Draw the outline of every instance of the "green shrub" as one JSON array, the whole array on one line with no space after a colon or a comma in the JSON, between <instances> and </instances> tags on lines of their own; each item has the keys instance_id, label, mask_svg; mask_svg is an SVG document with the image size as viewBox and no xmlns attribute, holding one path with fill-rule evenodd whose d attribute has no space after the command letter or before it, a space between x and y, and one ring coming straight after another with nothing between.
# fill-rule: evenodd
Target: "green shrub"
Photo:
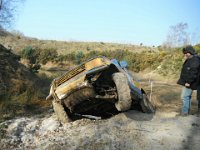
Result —
<instances>
[{"instance_id":1,"label":"green shrub","mask_svg":"<svg viewBox=\"0 0 200 150\"><path fill-rule=\"evenodd\" d=\"M58 54L55 49L46 49L34 50L33 48L29 47L25 48L22 53L24 58L25 57L31 59L36 58L35 62L38 62L44 64L48 62L49 61L61 62L65 61L69 61L75 64L79 64L82 62L94 57L99 56L104 56L110 59L114 59L115 58L119 60L120 61L125 59L128 63L129 69L134 71L137 72L142 71L148 68L151 70L155 70L159 73L163 75L178 75L183 62L182 59L183 55L182 54L182 48L171 48L170 50L164 47L159 46L157 51L158 52L149 50L150 51L143 51L139 53L132 52L129 50L125 50L119 49L111 50L97 51L95 50L91 51L89 45L87 48L88 53L85 53L81 50L64 55L59 55L58 57ZM195 45L195 49L200 53L200 45ZM91 48L94 49L94 47Z\"/></svg>"},{"instance_id":2,"label":"green shrub","mask_svg":"<svg viewBox=\"0 0 200 150\"><path fill-rule=\"evenodd\" d=\"M22 58L24 58L28 60L29 60L29 62L28 67L31 72L36 73L37 73L40 68L40 64L39 66L38 61L39 52L35 49L30 46L28 46L26 47L22 50L20 54Z\"/></svg>"},{"instance_id":3,"label":"green shrub","mask_svg":"<svg viewBox=\"0 0 200 150\"><path fill-rule=\"evenodd\" d=\"M84 52L82 51L78 51L75 55L75 62L76 64L80 64L82 61L82 60L85 56Z\"/></svg>"},{"instance_id":4,"label":"green shrub","mask_svg":"<svg viewBox=\"0 0 200 150\"><path fill-rule=\"evenodd\" d=\"M64 55L59 55L57 60L61 62L66 61L70 61L74 62L76 53L74 52Z\"/></svg>"},{"instance_id":5,"label":"green shrub","mask_svg":"<svg viewBox=\"0 0 200 150\"><path fill-rule=\"evenodd\" d=\"M92 50L91 49L89 46L85 49L88 51Z\"/></svg>"},{"instance_id":6,"label":"green shrub","mask_svg":"<svg viewBox=\"0 0 200 150\"><path fill-rule=\"evenodd\" d=\"M195 46L194 47L198 54L200 54L200 44L199 44Z\"/></svg>"},{"instance_id":7,"label":"green shrub","mask_svg":"<svg viewBox=\"0 0 200 150\"><path fill-rule=\"evenodd\" d=\"M28 59L31 64L35 64L38 56L38 54L36 50L30 46L25 47L21 52L20 55L22 58Z\"/></svg>"},{"instance_id":8,"label":"green shrub","mask_svg":"<svg viewBox=\"0 0 200 150\"><path fill-rule=\"evenodd\" d=\"M39 49L39 54L38 61L43 64L45 64L49 61L56 61L57 57L58 59L58 54L56 49L41 49L40 51Z\"/></svg>"}]
</instances>

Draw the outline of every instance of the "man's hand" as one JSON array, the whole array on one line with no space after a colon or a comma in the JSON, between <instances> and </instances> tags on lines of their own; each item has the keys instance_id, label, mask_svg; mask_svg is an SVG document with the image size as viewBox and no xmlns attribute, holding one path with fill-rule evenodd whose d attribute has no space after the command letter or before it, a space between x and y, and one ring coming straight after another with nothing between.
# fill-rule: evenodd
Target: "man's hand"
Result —
<instances>
[{"instance_id":1,"label":"man's hand","mask_svg":"<svg viewBox=\"0 0 200 150\"><path fill-rule=\"evenodd\" d=\"M185 83L185 87L190 87L190 84L189 83Z\"/></svg>"}]
</instances>

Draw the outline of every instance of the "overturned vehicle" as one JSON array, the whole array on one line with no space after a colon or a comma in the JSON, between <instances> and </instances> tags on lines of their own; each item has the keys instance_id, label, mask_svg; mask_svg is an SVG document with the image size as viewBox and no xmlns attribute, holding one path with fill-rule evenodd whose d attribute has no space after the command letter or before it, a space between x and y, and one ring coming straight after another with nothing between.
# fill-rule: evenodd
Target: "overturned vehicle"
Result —
<instances>
[{"instance_id":1,"label":"overturned vehicle","mask_svg":"<svg viewBox=\"0 0 200 150\"><path fill-rule=\"evenodd\" d=\"M99 56L91 59L81 64L76 67L65 73L61 76L53 80L49 94L46 99L52 99L53 108L59 120L64 123L70 121L74 115L88 115L105 117L107 116L111 116L116 113L126 111L130 109L140 107L140 111L141 110L146 113L154 113L155 109L149 100L146 93L134 79L127 69L127 64L125 60L120 62L115 59L110 60L103 56Z\"/></svg>"}]
</instances>

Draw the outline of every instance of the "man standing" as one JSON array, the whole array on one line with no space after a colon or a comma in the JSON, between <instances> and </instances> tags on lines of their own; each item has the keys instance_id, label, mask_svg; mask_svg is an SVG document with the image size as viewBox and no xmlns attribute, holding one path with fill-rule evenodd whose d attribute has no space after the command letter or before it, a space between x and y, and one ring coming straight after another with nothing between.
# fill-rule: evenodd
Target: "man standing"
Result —
<instances>
[{"instance_id":1,"label":"man standing","mask_svg":"<svg viewBox=\"0 0 200 150\"><path fill-rule=\"evenodd\" d=\"M184 116L188 115L190 110L191 100L193 90L197 90L198 89L197 93L198 105L198 112L200 112L200 82L199 77L200 61L198 57L199 56L195 56L195 51L193 47L191 46L187 46L182 50L184 55L185 61L182 67L180 77L177 83L183 86L181 96L181 98L183 102L181 115Z\"/></svg>"}]
</instances>

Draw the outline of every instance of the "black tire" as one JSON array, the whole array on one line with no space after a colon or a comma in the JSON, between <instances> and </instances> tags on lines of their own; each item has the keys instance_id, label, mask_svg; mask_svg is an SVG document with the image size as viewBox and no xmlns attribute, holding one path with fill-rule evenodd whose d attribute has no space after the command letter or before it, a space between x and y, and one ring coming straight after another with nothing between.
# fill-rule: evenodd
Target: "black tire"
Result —
<instances>
[{"instance_id":1,"label":"black tire","mask_svg":"<svg viewBox=\"0 0 200 150\"><path fill-rule=\"evenodd\" d=\"M148 113L155 113L155 107L152 105L147 96L146 93L143 93L142 98L140 101L140 104L143 112Z\"/></svg>"},{"instance_id":2,"label":"black tire","mask_svg":"<svg viewBox=\"0 0 200 150\"><path fill-rule=\"evenodd\" d=\"M119 72L120 73L114 73L112 77L114 82L116 86L118 99L116 103L115 104L116 109L119 111L125 111L130 109L131 107L132 100L131 99L131 95L130 91L131 92L129 87L127 78L123 73Z\"/></svg>"},{"instance_id":3,"label":"black tire","mask_svg":"<svg viewBox=\"0 0 200 150\"><path fill-rule=\"evenodd\" d=\"M59 121L63 123L67 123L71 121L68 115L65 111L63 105L61 103L54 100L53 99L52 103L54 111Z\"/></svg>"}]
</instances>

